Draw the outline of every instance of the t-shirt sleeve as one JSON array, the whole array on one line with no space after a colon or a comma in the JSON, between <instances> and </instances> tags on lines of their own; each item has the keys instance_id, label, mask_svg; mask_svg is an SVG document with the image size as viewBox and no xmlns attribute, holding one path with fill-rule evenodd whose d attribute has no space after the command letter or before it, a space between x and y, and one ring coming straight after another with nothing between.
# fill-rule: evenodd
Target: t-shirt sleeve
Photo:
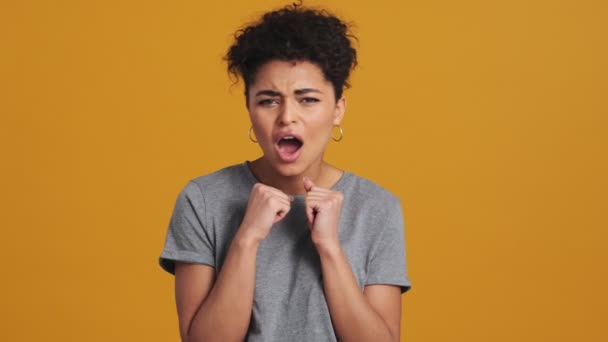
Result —
<instances>
[{"instance_id":1,"label":"t-shirt sleeve","mask_svg":"<svg viewBox=\"0 0 608 342\"><path fill-rule=\"evenodd\" d=\"M388 285L395 285L400 287L402 294L411 288L411 284L407 272L406 261L404 232L405 228L403 215L400 201L397 198L390 206L386 216L379 223L383 225L380 229L380 233L373 246L368 264L368 271L365 285L381 284Z\"/></svg>"},{"instance_id":2,"label":"t-shirt sleeve","mask_svg":"<svg viewBox=\"0 0 608 342\"><path fill-rule=\"evenodd\" d=\"M166 236L164 248L159 258L159 264L167 272L174 274L175 268L175 261L205 264L215 267L213 240L207 229L205 220L206 210L204 197L198 185L193 182L189 182L179 194L170 220Z\"/></svg>"}]
</instances>

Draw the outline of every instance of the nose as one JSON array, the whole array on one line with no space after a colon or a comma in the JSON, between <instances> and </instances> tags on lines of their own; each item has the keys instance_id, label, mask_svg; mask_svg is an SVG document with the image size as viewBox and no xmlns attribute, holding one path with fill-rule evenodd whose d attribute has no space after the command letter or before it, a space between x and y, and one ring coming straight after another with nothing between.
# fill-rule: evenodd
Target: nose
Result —
<instances>
[{"instance_id":1,"label":"nose","mask_svg":"<svg viewBox=\"0 0 608 342\"><path fill-rule=\"evenodd\" d=\"M291 124L296 122L298 118L297 107L289 101L284 101L283 105L280 108L279 115L277 119L279 125L283 126L287 126Z\"/></svg>"}]
</instances>

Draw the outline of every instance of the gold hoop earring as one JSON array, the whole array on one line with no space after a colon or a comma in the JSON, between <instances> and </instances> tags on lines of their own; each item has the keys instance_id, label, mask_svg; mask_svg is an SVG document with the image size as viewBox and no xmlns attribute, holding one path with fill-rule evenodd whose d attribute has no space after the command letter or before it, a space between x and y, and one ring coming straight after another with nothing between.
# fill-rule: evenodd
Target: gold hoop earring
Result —
<instances>
[{"instance_id":1,"label":"gold hoop earring","mask_svg":"<svg viewBox=\"0 0 608 342\"><path fill-rule=\"evenodd\" d=\"M257 143L258 141L252 137L253 127L254 126L250 126L248 133L249 138L252 142Z\"/></svg>"},{"instance_id":2,"label":"gold hoop earring","mask_svg":"<svg viewBox=\"0 0 608 342\"><path fill-rule=\"evenodd\" d=\"M342 127L339 125L335 125L332 127L338 127L340 135L339 137L335 138L333 135L333 128L332 131L332 137L331 135L332 140L336 141L337 142L341 141L343 139L344 135Z\"/></svg>"}]
</instances>

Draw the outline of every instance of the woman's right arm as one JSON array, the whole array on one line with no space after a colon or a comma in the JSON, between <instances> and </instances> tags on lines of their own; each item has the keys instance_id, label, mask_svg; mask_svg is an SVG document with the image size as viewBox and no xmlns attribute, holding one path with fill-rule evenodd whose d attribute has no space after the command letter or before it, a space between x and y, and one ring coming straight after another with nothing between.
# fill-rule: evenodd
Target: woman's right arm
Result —
<instances>
[{"instance_id":1,"label":"woman's right arm","mask_svg":"<svg viewBox=\"0 0 608 342\"><path fill-rule=\"evenodd\" d=\"M242 341L247 333L251 316L255 283L256 254L259 244L268 234L272 225L282 219L290 209L292 198L277 189L258 183L253 187L243 221L230 245L228 252L217 278L213 267L199 264L176 263L175 272L175 282L176 300L181 338L184 342L207 341Z\"/></svg>"},{"instance_id":2,"label":"woman's right arm","mask_svg":"<svg viewBox=\"0 0 608 342\"><path fill-rule=\"evenodd\" d=\"M181 338L183 342L204 341L242 341L247 333L252 308L255 279L255 263L258 243L250 239L242 238L238 233L231 245L223 266L216 280L214 268L206 265L196 264L176 263L175 272L175 292Z\"/></svg>"}]
</instances>

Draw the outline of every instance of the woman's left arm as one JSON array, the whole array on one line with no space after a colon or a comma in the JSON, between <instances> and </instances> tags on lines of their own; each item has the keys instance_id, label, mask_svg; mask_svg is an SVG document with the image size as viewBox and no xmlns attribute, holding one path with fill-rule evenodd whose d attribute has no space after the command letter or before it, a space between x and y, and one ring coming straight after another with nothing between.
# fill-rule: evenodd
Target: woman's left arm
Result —
<instances>
[{"instance_id":1,"label":"woman's left arm","mask_svg":"<svg viewBox=\"0 0 608 342\"><path fill-rule=\"evenodd\" d=\"M340 340L345 341L399 341L400 337L401 302L401 291L398 286L384 285L374 285L366 286L363 293L360 290L345 254L340 246L317 246L321 261L325 294L335 330Z\"/></svg>"},{"instance_id":2,"label":"woman's left arm","mask_svg":"<svg viewBox=\"0 0 608 342\"><path fill-rule=\"evenodd\" d=\"M362 293L359 287L347 258L340 244L338 236L338 227L343 198L341 193L317 187L307 177L304 181L307 192L306 199L306 212L311 229L311 237L316 247L320 257L323 279L324 290L330 313L337 336L343 341L400 341L401 291L400 286L382 285L367 285Z\"/></svg>"}]
</instances>

